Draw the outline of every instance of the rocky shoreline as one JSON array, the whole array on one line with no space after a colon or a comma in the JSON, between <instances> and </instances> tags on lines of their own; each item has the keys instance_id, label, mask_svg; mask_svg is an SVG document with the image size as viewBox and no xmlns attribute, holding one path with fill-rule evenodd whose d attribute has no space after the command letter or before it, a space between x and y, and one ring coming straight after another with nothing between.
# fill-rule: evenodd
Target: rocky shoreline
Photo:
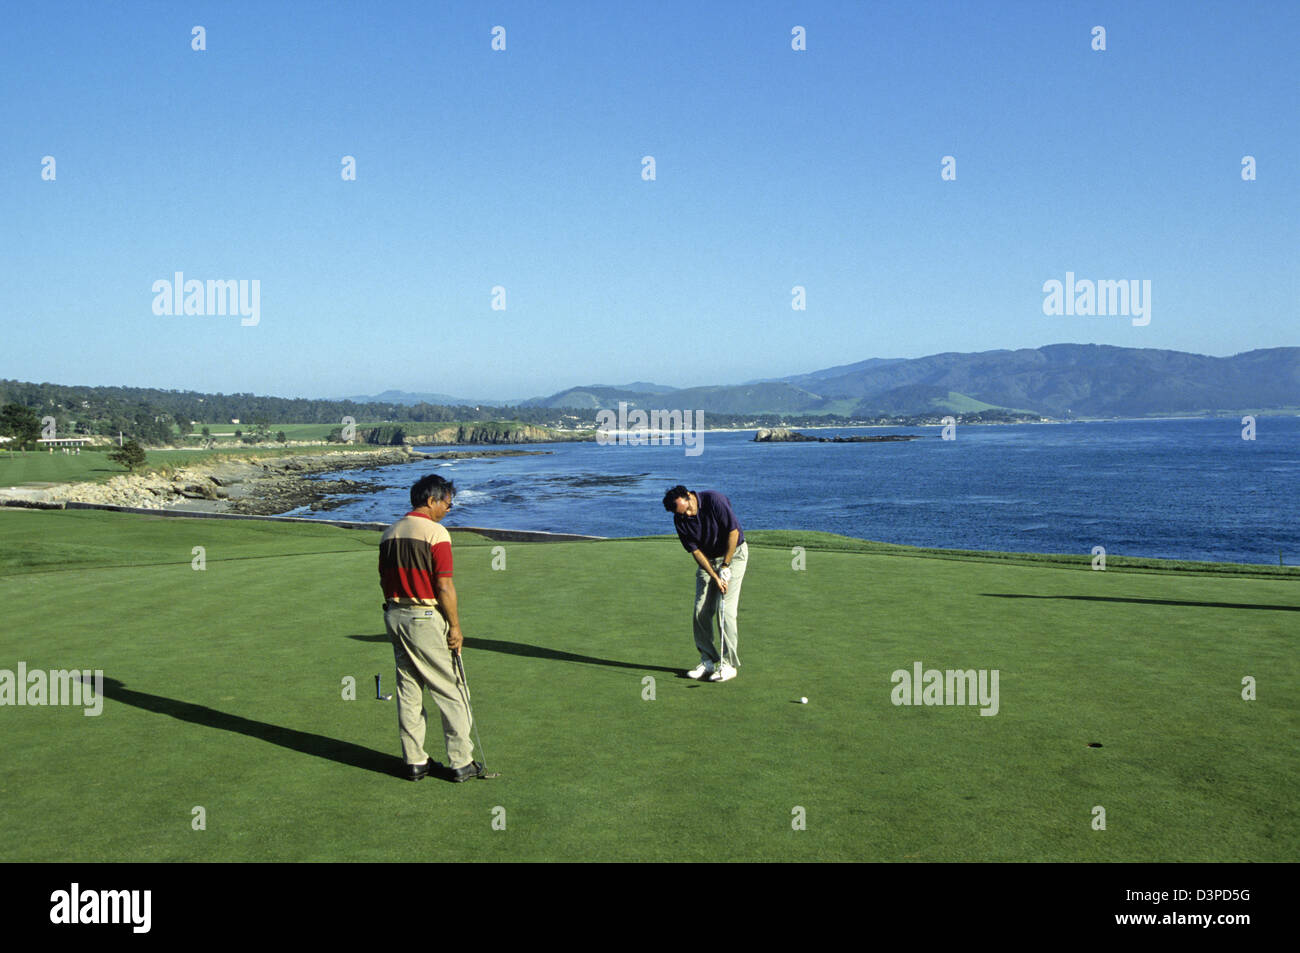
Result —
<instances>
[{"instance_id":1,"label":"rocky shoreline","mask_svg":"<svg viewBox=\"0 0 1300 953\"><path fill-rule=\"evenodd\" d=\"M841 443L886 442L907 441L920 439L920 435L887 434L883 435L856 435L848 437L814 437L786 428L758 429L753 442L824 442Z\"/></svg>"},{"instance_id":2,"label":"rocky shoreline","mask_svg":"<svg viewBox=\"0 0 1300 953\"><path fill-rule=\"evenodd\" d=\"M415 425L403 425L401 439L408 446L450 445L519 444L568 442L593 442L597 439L595 430L559 430L555 428L530 425L506 426L485 423L474 425L458 425L426 429L421 433L414 433Z\"/></svg>"},{"instance_id":3,"label":"rocky shoreline","mask_svg":"<svg viewBox=\"0 0 1300 953\"><path fill-rule=\"evenodd\" d=\"M423 460L486 456L516 455L530 452L507 450L458 451L430 454L400 446L366 451L324 451L320 453L272 456L224 457L193 465L118 476L101 483L92 482L0 489L0 504L10 502L17 505L68 502L94 503L150 509L264 515L275 515L308 505L313 510L329 510L350 501L346 499L326 499L344 493L356 495L376 492L378 487L346 479L326 480L306 479L311 474L341 470L370 469Z\"/></svg>"}]
</instances>

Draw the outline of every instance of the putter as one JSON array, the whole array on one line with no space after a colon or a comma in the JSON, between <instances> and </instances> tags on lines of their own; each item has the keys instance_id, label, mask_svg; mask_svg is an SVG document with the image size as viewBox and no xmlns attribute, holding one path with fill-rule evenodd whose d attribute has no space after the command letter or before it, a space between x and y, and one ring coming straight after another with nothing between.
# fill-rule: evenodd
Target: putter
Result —
<instances>
[{"instance_id":1,"label":"putter","mask_svg":"<svg viewBox=\"0 0 1300 953\"><path fill-rule=\"evenodd\" d=\"M484 769L483 779L487 779L500 777L500 773L491 773L487 772L486 755L480 739L476 720L473 715L468 686L460 651L452 652L453 667L457 676L457 683L466 707L474 734L476 745L481 755Z\"/></svg>"},{"instance_id":2,"label":"putter","mask_svg":"<svg viewBox=\"0 0 1300 953\"><path fill-rule=\"evenodd\" d=\"M720 600L718 619L719 623L720 649L719 672L726 661L725 620L725 598Z\"/></svg>"},{"instance_id":3,"label":"putter","mask_svg":"<svg viewBox=\"0 0 1300 953\"><path fill-rule=\"evenodd\" d=\"M719 671L726 660L725 619L725 594L720 594L718 613L720 653ZM738 665L738 656L733 646L732 653Z\"/></svg>"}]
</instances>

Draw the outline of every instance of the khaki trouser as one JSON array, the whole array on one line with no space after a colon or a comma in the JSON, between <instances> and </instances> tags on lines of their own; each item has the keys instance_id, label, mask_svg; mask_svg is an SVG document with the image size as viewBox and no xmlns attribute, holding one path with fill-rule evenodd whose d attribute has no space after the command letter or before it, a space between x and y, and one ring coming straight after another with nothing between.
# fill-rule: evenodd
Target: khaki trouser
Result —
<instances>
[{"instance_id":1,"label":"khaki trouser","mask_svg":"<svg viewBox=\"0 0 1300 953\"><path fill-rule=\"evenodd\" d=\"M426 718L423 689L427 686L440 712L445 739L448 767L458 768L469 764L474 758L469 714L459 688L450 650L447 646L448 624L439 609L423 607L398 607L390 605L384 611L386 629L394 649L400 736L404 760L411 765L422 764L429 758L424 749Z\"/></svg>"},{"instance_id":2,"label":"khaki trouser","mask_svg":"<svg viewBox=\"0 0 1300 953\"><path fill-rule=\"evenodd\" d=\"M694 637L701 659L710 661L717 667L720 656L713 644L714 623L720 594L708 573L701 567L697 567L696 578L696 595L694 611ZM736 649L738 644L737 612L742 583L746 568L748 551L747 543L742 543L734 552L731 565L731 577L726 595L722 597L727 653L726 661L734 667L740 667ZM722 557L710 561L716 572L722 565Z\"/></svg>"}]
</instances>

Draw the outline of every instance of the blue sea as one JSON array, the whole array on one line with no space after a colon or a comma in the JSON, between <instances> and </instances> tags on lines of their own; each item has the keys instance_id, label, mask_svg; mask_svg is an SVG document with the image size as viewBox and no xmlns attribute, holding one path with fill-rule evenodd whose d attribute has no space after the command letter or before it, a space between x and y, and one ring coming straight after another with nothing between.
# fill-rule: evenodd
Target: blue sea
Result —
<instances>
[{"instance_id":1,"label":"blue sea","mask_svg":"<svg viewBox=\"0 0 1300 953\"><path fill-rule=\"evenodd\" d=\"M1241 418L1140 420L958 427L953 441L940 439L940 428L855 428L802 431L815 436L897 433L921 434L918 440L893 443L755 443L753 431L704 433L699 455L688 455L684 446L578 443L522 446L514 449L547 451L537 455L427 462L325 475L372 483L382 489L332 510L292 515L391 522L409 510L408 487L425 472L438 472L457 485L456 505L444 525L526 529L613 537L673 533L672 519L660 504L665 490L674 484L726 493L745 528L819 530L892 543L960 549L1087 554L1102 545L1108 555L1260 563L1300 565L1300 417L1258 417L1255 440L1243 440ZM430 453L454 448L424 447Z\"/></svg>"}]
</instances>

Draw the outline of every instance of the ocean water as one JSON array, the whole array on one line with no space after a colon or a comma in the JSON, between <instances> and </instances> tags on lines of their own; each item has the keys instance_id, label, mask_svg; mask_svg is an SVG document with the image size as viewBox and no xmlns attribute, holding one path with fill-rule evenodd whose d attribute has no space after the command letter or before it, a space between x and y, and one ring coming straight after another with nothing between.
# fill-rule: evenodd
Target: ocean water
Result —
<instances>
[{"instance_id":1,"label":"ocean water","mask_svg":"<svg viewBox=\"0 0 1300 953\"><path fill-rule=\"evenodd\" d=\"M886 542L961 549L1090 554L1095 545L1112 555L1278 564L1300 565L1300 417L1259 417L1254 440L1243 440L1240 418L1183 419L958 427L954 441L940 440L939 428L866 428L804 431L820 436L884 433L921 433L919 440L894 443L754 443L754 431L704 433L700 455L687 455L682 445L637 446L584 443L516 447L547 452L537 455L427 462L325 475L373 483L382 489L330 511L293 514L390 522L409 510L408 487L426 472L438 472L457 484L456 505L444 524L619 536L673 533L673 523L660 504L665 490L674 484L726 493L745 528L821 530Z\"/></svg>"}]
</instances>

